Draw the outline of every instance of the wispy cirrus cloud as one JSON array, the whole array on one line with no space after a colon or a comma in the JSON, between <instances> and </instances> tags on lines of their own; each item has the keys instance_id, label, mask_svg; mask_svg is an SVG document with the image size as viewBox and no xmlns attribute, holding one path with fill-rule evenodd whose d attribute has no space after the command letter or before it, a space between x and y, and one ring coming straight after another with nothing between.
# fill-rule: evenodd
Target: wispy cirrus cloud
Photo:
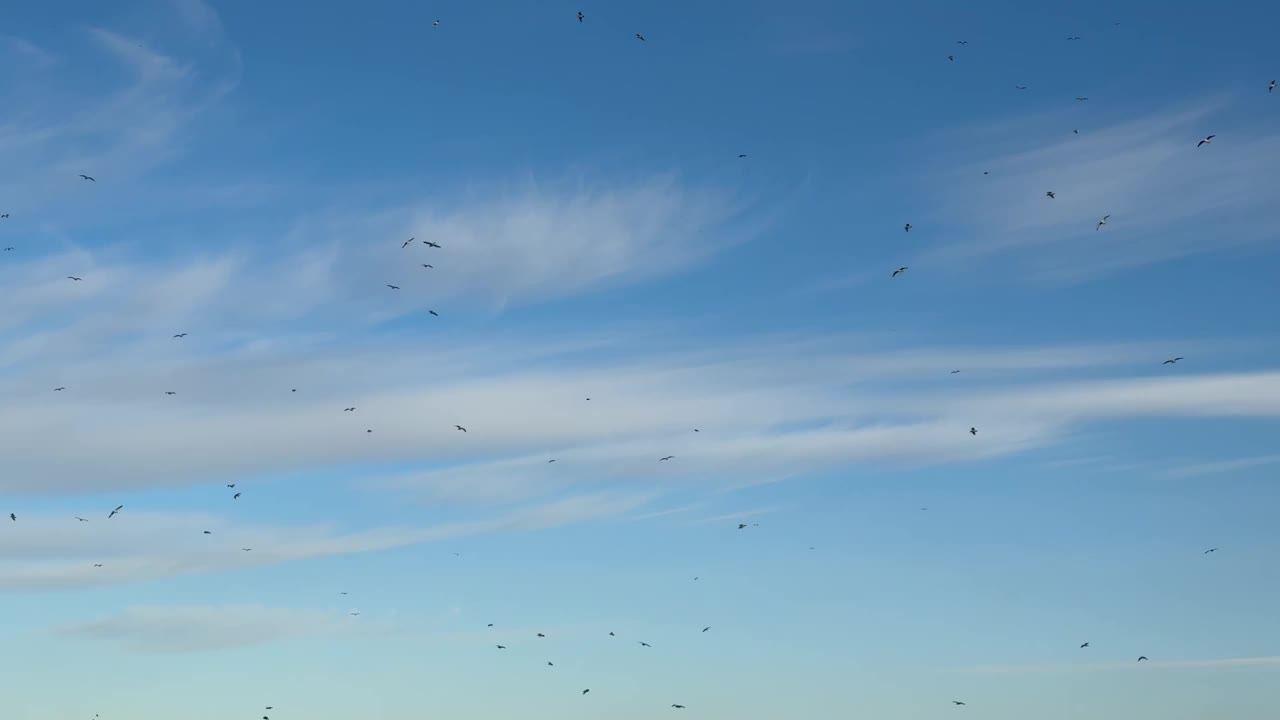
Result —
<instances>
[{"instance_id":1,"label":"wispy cirrus cloud","mask_svg":"<svg viewBox=\"0 0 1280 720\"><path fill-rule=\"evenodd\" d=\"M1280 463L1280 455L1265 455L1210 462L1186 464L1168 469L1163 473L1168 477L1181 478L1212 474L1218 474L1272 465Z\"/></svg>"},{"instance_id":2,"label":"wispy cirrus cloud","mask_svg":"<svg viewBox=\"0 0 1280 720\"><path fill-rule=\"evenodd\" d=\"M1264 126L1242 126L1227 117L1241 102L1219 97L1193 106L1118 119L1101 127L1085 127L1076 135L1057 118L1032 114L990 128L947 133L948 142L963 140L968 151L945 153L948 168L929 173L937 220L953 228L968 228L963 241L939 244L912 264L922 266L999 257L1004 266L1038 279L1061 283L1194 254L1226 250L1272 238L1280 228L1267 210L1279 200L1280 169L1266 159L1280 152L1280 134ZM1219 134L1212 145L1197 148L1195 144L1208 134ZM1103 215L1113 216L1100 232L1094 226ZM1044 127L1059 129L1046 138ZM1056 199L1046 198L1046 191L1055 191Z\"/></svg>"}]
</instances>

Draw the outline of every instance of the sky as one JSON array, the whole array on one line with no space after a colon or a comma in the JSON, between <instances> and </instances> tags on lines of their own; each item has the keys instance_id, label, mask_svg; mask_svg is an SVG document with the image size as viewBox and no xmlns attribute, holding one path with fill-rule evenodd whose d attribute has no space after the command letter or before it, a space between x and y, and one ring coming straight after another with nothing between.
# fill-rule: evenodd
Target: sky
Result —
<instances>
[{"instance_id":1,"label":"sky","mask_svg":"<svg viewBox=\"0 0 1280 720\"><path fill-rule=\"evenodd\" d=\"M1278 7L1232 2L1212 9L1144 2L1033 7L1023 3L642 3L175 0L71 1L10 8L0 40L0 500L0 607L0 695L16 720L499 717L748 719L777 717L1259 719L1280 708L1278 529L1280 163Z\"/></svg>"}]
</instances>

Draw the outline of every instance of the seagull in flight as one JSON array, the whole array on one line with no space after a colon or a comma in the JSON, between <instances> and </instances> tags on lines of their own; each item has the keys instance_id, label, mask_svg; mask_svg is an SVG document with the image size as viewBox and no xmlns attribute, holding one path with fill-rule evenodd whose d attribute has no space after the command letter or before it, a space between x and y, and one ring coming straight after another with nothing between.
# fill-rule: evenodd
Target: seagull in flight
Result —
<instances>
[{"instance_id":1,"label":"seagull in flight","mask_svg":"<svg viewBox=\"0 0 1280 720\"><path fill-rule=\"evenodd\" d=\"M588 689L584 689L582 692L582 695L585 695L589 693L590 691L589 687Z\"/></svg>"},{"instance_id":2,"label":"seagull in flight","mask_svg":"<svg viewBox=\"0 0 1280 720\"><path fill-rule=\"evenodd\" d=\"M962 40L961 41L957 41L956 44L965 45L969 44L968 43L968 41Z\"/></svg>"},{"instance_id":3,"label":"seagull in flight","mask_svg":"<svg viewBox=\"0 0 1280 720\"><path fill-rule=\"evenodd\" d=\"M247 552L252 551L252 548L241 548L242 551ZM356 613L354 614L359 614L357 613Z\"/></svg>"},{"instance_id":4,"label":"seagull in flight","mask_svg":"<svg viewBox=\"0 0 1280 720\"><path fill-rule=\"evenodd\" d=\"M580 11L578 12L577 13L577 19L580 24L584 21L584 14Z\"/></svg>"},{"instance_id":5,"label":"seagull in flight","mask_svg":"<svg viewBox=\"0 0 1280 720\"><path fill-rule=\"evenodd\" d=\"M1138 656L1140 657L1136 660L1139 662L1144 661L1148 661L1149 659L1145 656Z\"/></svg>"},{"instance_id":6,"label":"seagull in flight","mask_svg":"<svg viewBox=\"0 0 1280 720\"><path fill-rule=\"evenodd\" d=\"M87 175L81 174L79 176L81 179L93 182L97 182L96 181L93 177Z\"/></svg>"},{"instance_id":7,"label":"seagull in flight","mask_svg":"<svg viewBox=\"0 0 1280 720\"><path fill-rule=\"evenodd\" d=\"M1197 147L1207 144L1211 144L1212 140L1217 136L1215 135L1208 135L1202 140L1197 144Z\"/></svg>"},{"instance_id":8,"label":"seagull in flight","mask_svg":"<svg viewBox=\"0 0 1280 720\"><path fill-rule=\"evenodd\" d=\"M1015 89L1020 90L1026 90L1029 88L1026 86L1015 86Z\"/></svg>"},{"instance_id":9,"label":"seagull in flight","mask_svg":"<svg viewBox=\"0 0 1280 720\"><path fill-rule=\"evenodd\" d=\"M15 514L11 512L9 516L11 520L12 521L16 522L16 514Z\"/></svg>"},{"instance_id":10,"label":"seagull in flight","mask_svg":"<svg viewBox=\"0 0 1280 720\"><path fill-rule=\"evenodd\" d=\"M1276 80L1272 80L1268 86L1268 94L1272 93L1276 87L1277 83Z\"/></svg>"},{"instance_id":11,"label":"seagull in flight","mask_svg":"<svg viewBox=\"0 0 1280 720\"><path fill-rule=\"evenodd\" d=\"M176 392L172 391L165 391L165 394L168 396L176 395Z\"/></svg>"},{"instance_id":12,"label":"seagull in flight","mask_svg":"<svg viewBox=\"0 0 1280 720\"><path fill-rule=\"evenodd\" d=\"M903 266L894 270L890 277L896 277L896 275L906 272L909 268L907 266Z\"/></svg>"},{"instance_id":13,"label":"seagull in flight","mask_svg":"<svg viewBox=\"0 0 1280 720\"><path fill-rule=\"evenodd\" d=\"M947 58L950 61L954 62L955 59L953 55L948 55Z\"/></svg>"},{"instance_id":14,"label":"seagull in flight","mask_svg":"<svg viewBox=\"0 0 1280 720\"><path fill-rule=\"evenodd\" d=\"M75 520L76 519L81 522L87 522L88 520L84 518L78 517L80 516L75 516Z\"/></svg>"},{"instance_id":15,"label":"seagull in flight","mask_svg":"<svg viewBox=\"0 0 1280 720\"><path fill-rule=\"evenodd\" d=\"M175 338L184 338L189 334L185 332L182 333L175 334L171 337Z\"/></svg>"},{"instance_id":16,"label":"seagull in flight","mask_svg":"<svg viewBox=\"0 0 1280 720\"><path fill-rule=\"evenodd\" d=\"M233 500L236 499L238 499L241 495L242 493L240 492L236 492L238 493L233 494Z\"/></svg>"},{"instance_id":17,"label":"seagull in flight","mask_svg":"<svg viewBox=\"0 0 1280 720\"><path fill-rule=\"evenodd\" d=\"M455 424L455 426L456 430L461 431L465 433L467 430L466 428L460 425Z\"/></svg>"},{"instance_id":18,"label":"seagull in flight","mask_svg":"<svg viewBox=\"0 0 1280 720\"><path fill-rule=\"evenodd\" d=\"M912 225L910 223L906 223L904 226L904 232L908 232L912 229Z\"/></svg>"},{"instance_id":19,"label":"seagull in flight","mask_svg":"<svg viewBox=\"0 0 1280 720\"><path fill-rule=\"evenodd\" d=\"M1078 101L1087 101L1088 99L1088 97L1076 97L1075 99Z\"/></svg>"},{"instance_id":20,"label":"seagull in flight","mask_svg":"<svg viewBox=\"0 0 1280 720\"><path fill-rule=\"evenodd\" d=\"M441 249L442 246L432 241L422 241L425 245L432 248Z\"/></svg>"},{"instance_id":21,"label":"seagull in flight","mask_svg":"<svg viewBox=\"0 0 1280 720\"><path fill-rule=\"evenodd\" d=\"M496 644L496 648L502 650L502 649L506 649L506 646L498 644L497 646Z\"/></svg>"},{"instance_id":22,"label":"seagull in flight","mask_svg":"<svg viewBox=\"0 0 1280 720\"><path fill-rule=\"evenodd\" d=\"M1109 214L1102 217L1098 222L1096 226L1095 231L1100 230L1101 227L1107 224L1110 215Z\"/></svg>"},{"instance_id":23,"label":"seagull in flight","mask_svg":"<svg viewBox=\"0 0 1280 720\"><path fill-rule=\"evenodd\" d=\"M62 391L66 390L65 386L55 387L54 390L55 392Z\"/></svg>"},{"instance_id":24,"label":"seagull in flight","mask_svg":"<svg viewBox=\"0 0 1280 720\"><path fill-rule=\"evenodd\" d=\"M422 267L427 268L431 268L432 270L434 266L430 264L422 264Z\"/></svg>"},{"instance_id":25,"label":"seagull in flight","mask_svg":"<svg viewBox=\"0 0 1280 720\"><path fill-rule=\"evenodd\" d=\"M357 409L354 407L347 407L349 408L344 408L344 412L353 412Z\"/></svg>"},{"instance_id":26,"label":"seagull in flight","mask_svg":"<svg viewBox=\"0 0 1280 720\"><path fill-rule=\"evenodd\" d=\"M660 462L665 461L667 461L674 458L674 456L670 455L669 456L665 456L660 458L659 460Z\"/></svg>"},{"instance_id":27,"label":"seagull in flight","mask_svg":"<svg viewBox=\"0 0 1280 720\"><path fill-rule=\"evenodd\" d=\"M642 641L638 641L638 644L644 647L652 647L651 645L647 643Z\"/></svg>"},{"instance_id":28,"label":"seagull in flight","mask_svg":"<svg viewBox=\"0 0 1280 720\"><path fill-rule=\"evenodd\" d=\"M961 371L957 369L951 371L950 374L957 374L961 372Z\"/></svg>"},{"instance_id":29,"label":"seagull in flight","mask_svg":"<svg viewBox=\"0 0 1280 720\"><path fill-rule=\"evenodd\" d=\"M643 35L639 33L635 33L635 38L641 41L646 41L646 39Z\"/></svg>"},{"instance_id":30,"label":"seagull in flight","mask_svg":"<svg viewBox=\"0 0 1280 720\"><path fill-rule=\"evenodd\" d=\"M1054 192L1052 191L1046 191L1046 196L1051 199L1057 198Z\"/></svg>"},{"instance_id":31,"label":"seagull in flight","mask_svg":"<svg viewBox=\"0 0 1280 720\"><path fill-rule=\"evenodd\" d=\"M438 20L434 20L432 24L433 28L438 27L439 27L440 23L440 21Z\"/></svg>"},{"instance_id":32,"label":"seagull in flight","mask_svg":"<svg viewBox=\"0 0 1280 720\"><path fill-rule=\"evenodd\" d=\"M109 519L113 517L121 510L123 509L124 505L118 505L109 513L108 518Z\"/></svg>"},{"instance_id":33,"label":"seagull in flight","mask_svg":"<svg viewBox=\"0 0 1280 720\"><path fill-rule=\"evenodd\" d=\"M1080 645L1081 650L1082 649L1090 647L1090 642L1086 642Z\"/></svg>"},{"instance_id":34,"label":"seagull in flight","mask_svg":"<svg viewBox=\"0 0 1280 720\"><path fill-rule=\"evenodd\" d=\"M1174 364L1185 358L1179 357L1174 357L1163 362L1162 364Z\"/></svg>"},{"instance_id":35,"label":"seagull in flight","mask_svg":"<svg viewBox=\"0 0 1280 720\"><path fill-rule=\"evenodd\" d=\"M954 700L953 699L953 704L957 706L964 706L967 704L965 703L960 701Z\"/></svg>"},{"instance_id":36,"label":"seagull in flight","mask_svg":"<svg viewBox=\"0 0 1280 720\"><path fill-rule=\"evenodd\" d=\"M709 631L711 629L710 626L706 626L708 627L704 627L701 632L705 633Z\"/></svg>"},{"instance_id":37,"label":"seagull in flight","mask_svg":"<svg viewBox=\"0 0 1280 720\"><path fill-rule=\"evenodd\" d=\"M972 435L976 436L977 432L976 428L975 427L971 427L969 431L971 435Z\"/></svg>"},{"instance_id":38,"label":"seagull in flight","mask_svg":"<svg viewBox=\"0 0 1280 720\"><path fill-rule=\"evenodd\" d=\"M684 705L676 704L672 704L671 707L673 708L680 709L684 709L685 707Z\"/></svg>"},{"instance_id":39,"label":"seagull in flight","mask_svg":"<svg viewBox=\"0 0 1280 720\"><path fill-rule=\"evenodd\" d=\"M1216 548L1211 548L1206 550L1203 554L1207 554L1215 552L1219 549L1215 547Z\"/></svg>"},{"instance_id":40,"label":"seagull in flight","mask_svg":"<svg viewBox=\"0 0 1280 720\"><path fill-rule=\"evenodd\" d=\"M439 317L439 315L436 311L432 310L428 310L429 314L433 316Z\"/></svg>"},{"instance_id":41,"label":"seagull in flight","mask_svg":"<svg viewBox=\"0 0 1280 720\"><path fill-rule=\"evenodd\" d=\"M5 252L9 252L15 250L15 248L11 246L7 247L5 247L4 250Z\"/></svg>"},{"instance_id":42,"label":"seagull in flight","mask_svg":"<svg viewBox=\"0 0 1280 720\"><path fill-rule=\"evenodd\" d=\"M411 237L402 244L402 249L406 248L407 246L413 242L415 238Z\"/></svg>"},{"instance_id":43,"label":"seagull in flight","mask_svg":"<svg viewBox=\"0 0 1280 720\"><path fill-rule=\"evenodd\" d=\"M1079 36L1071 36L1073 37L1069 37L1065 38L1069 41L1072 41L1081 39L1081 37Z\"/></svg>"},{"instance_id":44,"label":"seagull in flight","mask_svg":"<svg viewBox=\"0 0 1280 720\"><path fill-rule=\"evenodd\" d=\"M82 279L81 277L69 276L67 276L67 279L74 281L81 281Z\"/></svg>"},{"instance_id":45,"label":"seagull in flight","mask_svg":"<svg viewBox=\"0 0 1280 720\"><path fill-rule=\"evenodd\" d=\"M395 285L389 284L385 286L393 290L399 290L400 288L401 287Z\"/></svg>"}]
</instances>

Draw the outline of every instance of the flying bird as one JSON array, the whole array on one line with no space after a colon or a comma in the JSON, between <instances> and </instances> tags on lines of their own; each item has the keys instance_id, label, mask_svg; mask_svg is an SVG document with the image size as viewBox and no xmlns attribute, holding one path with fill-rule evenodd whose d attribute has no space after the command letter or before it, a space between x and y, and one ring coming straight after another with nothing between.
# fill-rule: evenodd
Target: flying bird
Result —
<instances>
[{"instance_id":1,"label":"flying bird","mask_svg":"<svg viewBox=\"0 0 1280 720\"><path fill-rule=\"evenodd\" d=\"M1211 548L1206 550L1203 554L1207 554L1215 552L1219 549L1215 547L1216 548Z\"/></svg>"},{"instance_id":2,"label":"flying bird","mask_svg":"<svg viewBox=\"0 0 1280 720\"><path fill-rule=\"evenodd\" d=\"M1174 357L1163 362L1162 364L1174 364L1185 358L1179 357Z\"/></svg>"},{"instance_id":3,"label":"flying bird","mask_svg":"<svg viewBox=\"0 0 1280 720\"><path fill-rule=\"evenodd\" d=\"M611 631L609 633L610 638L611 637L615 637L615 633Z\"/></svg>"},{"instance_id":4,"label":"flying bird","mask_svg":"<svg viewBox=\"0 0 1280 720\"><path fill-rule=\"evenodd\" d=\"M737 529L742 530L740 529L745 529L748 525L744 523L739 523Z\"/></svg>"},{"instance_id":5,"label":"flying bird","mask_svg":"<svg viewBox=\"0 0 1280 720\"><path fill-rule=\"evenodd\" d=\"M76 519L81 522L87 522L88 520L84 518L78 517L80 516L75 516L75 520Z\"/></svg>"},{"instance_id":6,"label":"flying bird","mask_svg":"<svg viewBox=\"0 0 1280 720\"><path fill-rule=\"evenodd\" d=\"M1140 656L1137 660L1138 662L1150 660L1145 656Z\"/></svg>"},{"instance_id":7,"label":"flying bird","mask_svg":"<svg viewBox=\"0 0 1280 720\"><path fill-rule=\"evenodd\" d=\"M176 395L176 392L172 391L165 391L165 394L168 395Z\"/></svg>"},{"instance_id":8,"label":"flying bird","mask_svg":"<svg viewBox=\"0 0 1280 720\"><path fill-rule=\"evenodd\" d=\"M1073 134L1077 134L1079 133L1078 129L1073 129Z\"/></svg>"},{"instance_id":9,"label":"flying bird","mask_svg":"<svg viewBox=\"0 0 1280 720\"><path fill-rule=\"evenodd\" d=\"M669 456L665 456L660 458L659 461L667 461L674 458L674 456L670 455Z\"/></svg>"},{"instance_id":10,"label":"flying bird","mask_svg":"<svg viewBox=\"0 0 1280 720\"><path fill-rule=\"evenodd\" d=\"M641 41L646 41L646 39L643 35L639 33L635 33L635 38Z\"/></svg>"},{"instance_id":11,"label":"flying bird","mask_svg":"<svg viewBox=\"0 0 1280 720\"><path fill-rule=\"evenodd\" d=\"M245 552L249 552L252 551L252 548L246 548L241 548L241 550ZM357 614L359 613L354 613Z\"/></svg>"},{"instance_id":12,"label":"flying bird","mask_svg":"<svg viewBox=\"0 0 1280 720\"><path fill-rule=\"evenodd\" d=\"M952 700L953 704L957 706L963 706L967 704L965 703L960 701Z\"/></svg>"},{"instance_id":13,"label":"flying bird","mask_svg":"<svg viewBox=\"0 0 1280 720\"><path fill-rule=\"evenodd\" d=\"M950 61L954 62L955 59L954 56L948 54L947 59Z\"/></svg>"},{"instance_id":14,"label":"flying bird","mask_svg":"<svg viewBox=\"0 0 1280 720\"><path fill-rule=\"evenodd\" d=\"M1208 135L1205 139L1201 140L1197 145L1197 147L1207 144L1211 144L1212 140L1217 136L1215 135Z\"/></svg>"},{"instance_id":15,"label":"flying bird","mask_svg":"<svg viewBox=\"0 0 1280 720\"><path fill-rule=\"evenodd\" d=\"M11 520L16 522L16 514L15 514L11 512L9 516Z\"/></svg>"},{"instance_id":16,"label":"flying bird","mask_svg":"<svg viewBox=\"0 0 1280 720\"><path fill-rule=\"evenodd\" d=\"M1273 92L1277 84L1277 80L1272 80L1268 86L1268 92L1269 94Z\"/></svg>"},{"instance_id":17,"label":"flying bird","mask_svg":"<svg viewBox=\"0 0 1280 720\"><path fill-rule=\"evenodd\" d=\"M896 275L906 272L909 268L907 266L903 266L894 270L890 277L896 277Z\"/></svg>"},{"instance_id":18,"label":"flying bird","mask_svg":"<svg viewBox=\"0 0 1280 720\"><path fill-rule=\"evenodd\" d=\"M1088 97L1076 97L1075 99L1078 101L1087 101L1088 99Z\"/></svg>"},{"instance_id":19,"label":"flying bird","mask_svg":"<svg viewBox=\"0 0 1280 720\"><path fill-rule=\"evenodd\" d=\"M434 267L433 265L429 264L422 264L422 267L426 268L430 268L433 269Z\"/></svg>"},{"instance_id":20,"label":"flying bird","mask_svg":"<svg viewBox=\"0 0 1280 720\"><path fill-rule=\"evenodd\" d=\"M440 245L432 241L422 241L426 246L438 249L442 249Z\"/></svg>"},{"instance_id":21,"label":"flying bird","mask_svg":"<svg viewBox=\"0 0 1280 720\"><path fill-rule=\"evenodd\" d=\"M1065 38L1069 41L1072 41L1081 39L1081 37L1079 36L1071 36L1073 37L1069 37Z\"/></svg>"},{"instance_id":22,"label":"flying bird","mask_svg":"<svg viewBox=\"0 0 1280 720\"><path fill-rule=\"evenodd\" d=\"M642 641L638 641L638 644L644 647L653 647L647 643Z\"/></svg>"},{"instance_id":23,"label":"flying bird","mask_svg":"<svg viewBox=\"0 0 1280 720\"><path fill-rule=\"evenodd\" d=\"M11 246L3 248L5 252L8 252L13 251L15 248Z\"/></svg>"},{"instance_id":24,"label":"flying bird","mask_svg":"<svg viewBox=\"0 0 1280 720\"><path fill-rule=\"evenodd\" d=\"M439 317L439 315L436 311L432 310L428 310L429 314L433 316Z\"/></svg>"},{"instance_id":25,"label":"flying bird","mask_svg":"<svg viewBox=\"0 0 1280 720\"><path fill-rule=\"evenodd\" d=\"M1051 199L1057 198L1054 192L1052 191L1046 191L1046 196Z\"/></svg>"},{"instance_id":26,"label":"flying bird","mask_svg":"<svg viewBox=\"0 0 1280 720\"><path fill-rule=\"evenodd\" d=\"M1026 90L1029 88L1026 86L1015 86L1015 89L1020 90Z\"/></svg>"},{"instance_id":27,"label":"flying bird","mask_svg":"<svg viewBox=\"0 0 1280 720\"><path fill-rule=\"evenodd\" d=\"M962 40L961 41L957 41L956 44L965 45L969 44L968 43L968 41Z\"/></svg>"},{"instance_id":28,"label":"flying bird","mask_svg":"<svg viewBox=\"0 0 1280 720\"><path fill-rule=\"evenodd\" d=\"M547 666L555 667L551 661L547 661Z\"/></svg>"},{"instance_id":29,"label":"flying bird","mask_svg":"<svg viewBox=\"0 0 1280 720\"><path fill-rule=\"evenodd\" d=\"M67 276L67 279L74 281L81 281L82 279L81 277L69 276Z\"/></svg>"},{"instance_id":30,"label":"flying bird","mask_svg":"<svg viewBox=\"0 0 1280 720\"><path fill-rule=\"evenodd\" d=\"M975 427L971 427L969 431L971 435L975 435L976 437L977 431Z\"/></svg>"},{"instance_id":31,"label":"flying bird","mask_svg":"<svg viewBox=\"0 0 1280 720\"><path fill-rule=\"evenodd\" d=\"M466 428L460 425L455 425L456 430L461 431L465 433L467 430Z\"/></svg>"},{"instance_id":32,"label":"flying bird","mask_svg":"<svg viewBox=\"0 0 1280 720\"><path fill-rule=\"evenodd\" d=\"M957 374L961 372L959 369L954 370L950 371L950 374Z\"/></svg>"},{"instance_id":33,"label":"flying bird","mask_svg":"<svg viewBox=\"0 0 1280 720\"><path fill-rule=\"evenodd\" d=\"M118 505L109 513L108 518L109 519L113 517L121 510L123 509L124 505Z\"/></svg>"},{"instance_id":34,"label":"flying bird","mask_svg":"<svg viewBox=\"0 0 1280 720\"><path fill-rule=\"evenodd\" d=\"M415 238L411 237L402 244L402 249L406 248L407 246L413 242Z\"/></svg>"},{"instance_id":35,"label":"flying bird","mask_svg":"<svg viewBox=\"0 0 1280 720\"><path fill-rule=\"evenodd\" d=\"M347 407L349 408L344 408L344 412L352 412L356 410L356 408L354 407Z\"/></svg>"},{"instance_id":36,"label":"flying bird","mask_svg":"<svg viewBox=\"0 0 1280 720\"><path fill-rule=\"evenodd\" d=\"M78 175L81 179L93 182L97 182L96 181L93 177L82 174Z\"/></svg>"},{"instance_id":37,"label":"flying bird","mask_svg":"<svg viewBox=\"0 0 1280 720\"><path fill-rule=\"evenodd\" d=\"M1109 214L1102 217L1098 222L1095 229L1097 231L1108 222L1110 216Z\"/></svg>"},{"instance_id":38,"label":"flying bird","mask_svg":"<svg viewBox=\"0 0 1280 720\"><path fill-rule=\"evenodd\" d=\"M103 564L101 563L94 563L92 567L99 568L103 567Z\"/></svg>"},{"instance_id":39,"label":"flying bird","mask_svg":"<svg viewBox=\"0 0 1280 720\"><path fill-rule=\"evenodd\" d=\"M577 18L578 22L582 23L584 20L584 14L580 11L578 12L577 13Z\"/></svg>"},{"instance_id":40,"label":"flying bird","mask_svg":"<svg viewBox=\"0 0 1280 720\"><path fill-rule=\"evenodd\" d=\"M912 225L910 223L906 223L904 226L904 231L908 232L912 229Z\"/></svg>"},{"instance_id":41,"label":"flying bird","mask_svg":"<svg viewBox=\"0 0 1280 720\"><path fill-rule=\"evenodd\" d=\"M589 693L590 691L589 687L588 689L585 689L582 691L582 695L585 695Z\"/></svg>"},{"instance_id":42,"label":"flying bird","mask_svg":"<svg viewBox=\"0 0 1280 720\"><path fill-rule=\"evenodd\" d=\"M711 629L710 626L706 626L708 627L704 627L701 632L706 633L704 632L708 632Z\"/></svg>"},{"instance_id":43,"label":"flying bird","mask_svg":"<svg viewBox=\"0 0 1280 720\"><path fill-rule=\"evenodd\" d=\"M202 534L210 535L212 534L211 531L206 530L202 532L204 533Z\"/></svg>"},{"instance_id":44,"label":"flying bird","mask_svg":"<svg viewBox=\"0 0 1280 720\"><path fill-rule=\"evenodd\" d=\"M672 704L671 707L673 708L680 709L684 709L685 707L684 705L676 704Z\"/></svg>"},{"instance_id":45,"label":"flying bird","mask_svg":"<svg viewBox=\"0 0 1280 720\"><path fill-rule=\"evenodd\" d=\"M1086 642L1080 645L1081 649L1090 647L1090 642Z\"/></svg>"},{"instance_id":46,"label":"flying bird","mask_svg":"<svg viewBox=\"0 0 1280 720\"><path fill-rule=\"evenodd\" d=\"M506 649L506 646L498 644L497 646L496 644L496 648L501 650L502 649Z\"/></svg>"},{"instance_id":47,"label":"flying bird","mask_svg":"<svg viewBox=\"0 0 1280 720\"><path fill-rule=\"evenodd\" d=\"M434 20L432 24L433 28L435 27L439 27L440 23L440 21L438 20Z\"/></svg>"},{"instance_id":48,"label":"flying bird","mask_svg":"<svg viewBox=\"0 0 1280 720\"><path fill-rule=\"evenodd\" d=\"M541 634L540 632L535 635L540 638L544 638L546 637L542 632Z\"/></svg>"},{"instance_id":49,"label":"flying bird","mask_svg":"<svg viewBox=\"0 0 1280 720\"><path fill-rule=\"evenodd\" d=\"M65 386L61 386L53 389L56 392L63 391L66 389Z\"/></svg>"},{"instance_id":50,"label":"flying bird","mask_svg":"<svg viewBox=\"0 0 1280 720\"><path fill-rule=\"evenodd\" d=\"M395 285L387 284L386 287L387 287L394 290L399 290L400 288L401 287Z\"/></svg>"},{"instance_id":51,"label":"flying bird","mask_svg":"<svg viewBox=\"0 0 1280 720\"><path fill-rule=\"evenodd\" d=\"M546 462L551 463L557 462L556 461L556 459L550 459Z\"/></svg>"},{"instance_id":52,"label":"flying bird","mask_svg":"<svg viewBox=\"0 0 1280 720\"><path fill-rule=\"evenodd\" d=\"M175 334L171 337L176 338L184 338L189 334L185 332L181 333Z\"/></svg>"},{"instance_id":53,"label":"flying bird","mask_svg":"<svg viewBox=\"0 0 1280 720\"><path fill-rule=\"evenodd\" d=\"M238 492L233 495L233 500L236 499L238 499L241 495L243 493Z\"/></svg>"}]
</instances>

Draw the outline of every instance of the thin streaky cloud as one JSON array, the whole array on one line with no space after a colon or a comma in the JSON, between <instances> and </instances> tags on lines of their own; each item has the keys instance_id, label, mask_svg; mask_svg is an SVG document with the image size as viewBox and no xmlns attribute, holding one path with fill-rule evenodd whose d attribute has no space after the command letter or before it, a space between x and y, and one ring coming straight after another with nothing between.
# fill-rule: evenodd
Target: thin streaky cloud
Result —
<instances>
[{"instance_id":1,"label":"thin streaky cloud","mask_svg":"<svg viewBox=\"0 0 1280 720\"><path fill-rule=\"evenodd\" d=\"M1212 474L1218 474L1267 466L1280 463L1280 455L1264 455L1212 462L1183 465L1166 470L1164 474L1168 477L1181 478Z\"/></svg>"}]
</instances>

